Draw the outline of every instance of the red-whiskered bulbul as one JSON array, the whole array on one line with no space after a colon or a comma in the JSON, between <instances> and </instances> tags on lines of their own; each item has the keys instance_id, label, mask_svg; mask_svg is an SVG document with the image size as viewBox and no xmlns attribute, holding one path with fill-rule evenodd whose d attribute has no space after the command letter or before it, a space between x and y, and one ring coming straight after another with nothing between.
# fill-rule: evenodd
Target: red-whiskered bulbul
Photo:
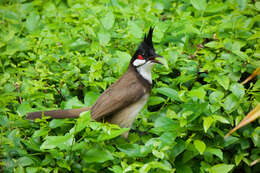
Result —
<instances>
[{"instance_id":1,"label":"red-whiskered bulbul","mask_svg":"<svg viewBox=\"0 0 260 173\"><path fill-rule=\"evenodd\" d=\"M113 84L109 88L105 90L92 107L88 107L79 109L57 110L51 111L45 111L33 112L28 114L27 119L33 119L42 117L42 115L46 116L50 116L53 118L74 118L78 117L81 112L89 110L91 111L91 117L97 121L104 120L110 123L116 124L123 128L130 128L138 113L143 107L146 103L150 95L152 86L152 79L151 72L153 65L157 63L162 64L154 58L158 57L162 57L156 53L152 41L153 28L150 28L148 35L145 35L143 40L136 51L131 60L127 71ZM127 138L129 132L125 132L122 136Z\"/></svg>"}]
</instances>

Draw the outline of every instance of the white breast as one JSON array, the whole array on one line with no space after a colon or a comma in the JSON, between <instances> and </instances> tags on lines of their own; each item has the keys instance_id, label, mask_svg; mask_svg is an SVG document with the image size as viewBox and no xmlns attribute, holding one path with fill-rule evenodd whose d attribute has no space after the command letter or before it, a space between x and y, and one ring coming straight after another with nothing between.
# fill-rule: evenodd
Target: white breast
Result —
<instances>
[{"instance_id":1,"label":"white breast","mask_svg":"<svg viewBox=\"0 0 260 173\"><path fill-rule=\"evenodd\" d=\"M137 70L141 76L145 79L151 84L152 84L152 76L151 71L154 64L154 63L149 61L143 65L139 67L137 67Z\"/></svg>"}]
</instances>

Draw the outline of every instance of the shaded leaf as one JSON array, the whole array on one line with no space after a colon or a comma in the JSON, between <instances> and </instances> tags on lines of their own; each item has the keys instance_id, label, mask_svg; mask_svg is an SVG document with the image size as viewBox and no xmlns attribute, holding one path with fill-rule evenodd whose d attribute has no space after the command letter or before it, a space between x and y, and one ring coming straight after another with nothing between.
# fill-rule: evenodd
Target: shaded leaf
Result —
<instances>
[{"instance_id":1,"label":"shaded leaf","mask_svg":"<svg viewBox=\"0 0 260 173\"><path fill-rule=\"evenodd\" d=\"M18 160L18 164L24 167L27 166L32 165L34 162L32 159L26 156L22 157L21 156Z\"/></svg>"},{"instance_id":2,"label":"shaded leaf","mask_svg":"<svg viewBox=\"0 0 260 173\"><path fill-rule=\"evenodd\" d=\"M206 152L208 152L218 157L222 160L223 160L223 151L222 153L221 149L215 148L207 147Z\"/></svg>"},{"instance_id":3,"label":"shaded leaf","mask_svg":"<svg viewBox=\"0 0 260 173\"><path fill-rule=\"evenodd\" d=\"M139 157L143 154L141 154L141 150L138 144L126 144L118 146L118 149L123 152L125 153L130 157Z\"/></svg>"},{"instance_id":4,"label":"shaded leaf","mask_svg":"<svg viewBox=\"0 0 260 173\"><path fill-rule=\"evenodd\" d=\"M161 87L163 88L156 88L155 91L157 91L157 92L166 96L172 99L172 100L176 100L179 101L180 100L178 96L178 92L175 90L171 88Z\"/></svg>"},{"instance_id":5,"label":"shaded leaf","mask_svg":"<svg viewBox=\"0 0 260 173\"><path fill-rule=\"evenodd\" d=\"M149 96L148 105L154 106L152 105L157 105L164 102L166 100L164 98L156 96L151 96L150 98Z\"/></svg>"},{"instance_id":6,"label":"shaded leaf","mask_svg":"<svg viewBox=\"0 0 260 173\"><path fill-rule=\"evenodd\" d=\"M113 156L108 150L100 148L101 147L94 147L96 148L92 148L84 153L83 158L85 162L90 163L102 163L109 160L113 160L114 158Z\"/></svg>"}]
</instances>

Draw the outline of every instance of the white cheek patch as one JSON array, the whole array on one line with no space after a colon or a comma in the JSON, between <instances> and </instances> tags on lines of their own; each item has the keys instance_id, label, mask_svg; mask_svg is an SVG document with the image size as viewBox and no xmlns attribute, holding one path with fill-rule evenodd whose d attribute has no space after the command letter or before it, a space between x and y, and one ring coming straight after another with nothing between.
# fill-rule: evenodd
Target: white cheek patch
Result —
<instances>
[{"instance_id":1,"label":"white cheek patch","mask_svg":"<svg viewBox=\"0 0 260 173\"><path fill-rule=\"evenodd\" d=\"M145 64L146 60L144 60L136 59L135 61L134 59L133 65L135 66L139 66Z\"/></svg>"}]
</instances>

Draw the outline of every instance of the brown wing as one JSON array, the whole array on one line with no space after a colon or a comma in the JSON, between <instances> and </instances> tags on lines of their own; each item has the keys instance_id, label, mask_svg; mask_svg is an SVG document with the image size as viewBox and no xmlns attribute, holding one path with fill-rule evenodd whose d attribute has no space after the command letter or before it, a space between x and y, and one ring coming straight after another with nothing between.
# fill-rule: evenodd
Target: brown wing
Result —
<instances>
[{"instance_id":1,"label":"brown wing","mask_svg":"<svg viewBox=\"0 0 260 173\"><path fill-rule=\"evenodd\" d=\"M105 116L110 115L116 112L133 103L139 99L145 94L146 90L146 89L139 80L134 72L131 73L129 69L116 83L115 83L108 88L98 99L94 105L91 109L91 112L92 118L98 120Z\"/></svg>"}]
</instances>

